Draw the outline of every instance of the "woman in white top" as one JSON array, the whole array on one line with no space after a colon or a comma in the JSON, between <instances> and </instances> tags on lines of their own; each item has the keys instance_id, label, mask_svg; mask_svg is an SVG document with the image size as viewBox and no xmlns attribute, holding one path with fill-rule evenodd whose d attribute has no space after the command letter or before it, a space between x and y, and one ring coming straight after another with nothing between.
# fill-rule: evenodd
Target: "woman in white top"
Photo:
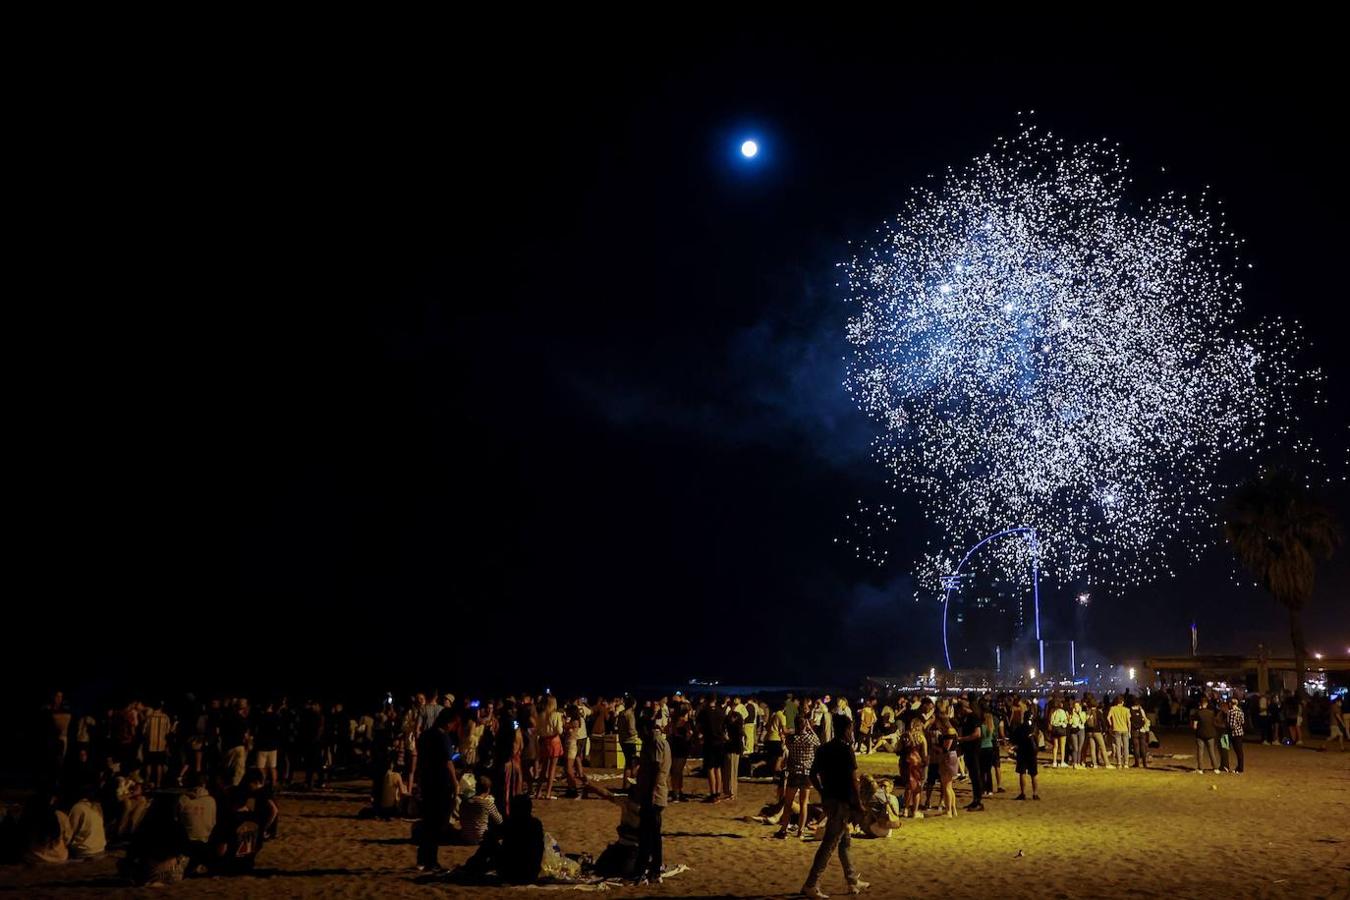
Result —
<instances>
[{"instance_id":1,"label":"woman in white top","mask_svg":"<svg viewBox=\"0 0 1350 900\"><path fill-rule=\"evenodd\" d=\"M562 737L563 727L563 718L557 707L557 699L549 693L543 709L538 715L538 759L544 767L544 778L535 786L535 796L548 801L553 800L553 788L558 761L563 755Z\"/></svg>"},{"instance_id":2,"label":"woman in white top","mask_svg":"<svg viewBox=\"0 0 1350 900\"><path fill-rule=\"evenodd\" d=\"M1085 737L1086 715L1079 700L1074 700L1068 718L1070 745L1073 760L1072 767L1077 770L1080 766L1082 750Z\"/></svg>"},{"instance_id":3,"label":"woman in white top","mask_svg":"<svg viewBox=\"0 0 1350 900\"><path fill-rule=\"evenodd\" d=\"M1067 739L1069 718L1060 700L1056 699L1052 701L1052 708L1049 719L1051 735L1053 739L1052 758L1051 766L1057 768L1065 766L1065 750Z\"/></svg>"}]
</instances>

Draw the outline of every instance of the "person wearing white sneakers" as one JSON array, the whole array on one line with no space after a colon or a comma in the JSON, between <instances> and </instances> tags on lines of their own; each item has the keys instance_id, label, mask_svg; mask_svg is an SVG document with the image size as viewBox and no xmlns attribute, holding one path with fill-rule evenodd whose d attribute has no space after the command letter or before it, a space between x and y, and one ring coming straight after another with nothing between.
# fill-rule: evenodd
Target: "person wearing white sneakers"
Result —
<instances>
[{"instance_id":1,"label":"person wearing white sneakers","mask_svg":"<svg viewBox=\"0 0 1350 900\"><path fill-rule=\"evenodd\" d=\"M858 894L870 885L862 881L850 858L851 839L849 834L851 821L864 812L858 784L856 758L853 748L852 720L844 715L836 715L833 722L834 738L817 751L810 773L811 780L821 795L827 821L821 841L800 894L810 898L827 898L818 885L831 857L837 849L850 894Z\"/></svg>"},{"instance_id":2,"label":"person wearing white sneakers","mask_svg":"<svg viewBox=\"0 0 1350 900\"><path fill-rule=\"evenodd\" d=\"M1196 761L1195 774L1202 774L1206 754L1209 760L1211 774L1218 769L1217 750L1217 740L1218 736L1216 711L1210 707L1208 698L1202 696L1197 709L1192 718L1191 724L1196 738Z\"/></svg>"},{"instance_id":3,"label":"person wearing white sneakers","mask_svg":"<svg viewBox=\"0 0 1350 900\"><path fill-rule=\"evenodd\" d=\"M1107 718L1112 734L1114 762L1117 769L1122 770L1127 768L1129 760L1129 750L1130 714L1128 709L1125 705L1124 695L1117 695L1108 713Z\"/></svg>"}]
</instances>

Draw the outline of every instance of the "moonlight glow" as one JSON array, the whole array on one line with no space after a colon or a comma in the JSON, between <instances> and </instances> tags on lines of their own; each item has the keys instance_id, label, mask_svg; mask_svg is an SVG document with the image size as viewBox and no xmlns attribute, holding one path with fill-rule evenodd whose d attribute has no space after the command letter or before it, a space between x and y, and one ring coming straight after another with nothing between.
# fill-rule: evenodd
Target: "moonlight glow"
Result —
<instances>
[{"instance_id":1,"label":"moonlight glow","mask_svg":"<svg viewBox=\"0 0 1350 900\"><path fill-rule=\"evenodd\" d=\"M851 306L846 336L853 348L847 387L862 409L885 428L875 453L892 475L892 485L918 494L926 516L955 548L1003 527L1035 526L1041 538L1042 565L1061 578L1084 576L1139 583L1165 567L1169 545L1197 545L1213 513L1224 458L1257 453L1263 432L1280 432L1287 388L1296 377L1288 362L1292 336L1282 327L1242 332L1238 245L1211 197L1170 194L1141 204L1127 196L1130 178L1115 143L1070 144L1032 126L928 188L916 190L899 215L844 264ZM1010 572L1024 551L1016 541L1001 545ZM928 561L940 572L946 563L936 555Z\"/></svg>"}]
</instances>

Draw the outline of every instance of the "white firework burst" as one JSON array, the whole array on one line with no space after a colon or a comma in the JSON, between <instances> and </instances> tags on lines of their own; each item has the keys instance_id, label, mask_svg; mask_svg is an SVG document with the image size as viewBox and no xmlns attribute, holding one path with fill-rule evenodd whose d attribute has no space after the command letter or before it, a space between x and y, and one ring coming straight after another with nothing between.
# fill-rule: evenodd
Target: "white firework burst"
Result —
<instances>
[{"instance_id":1,"label":"white firework burst","mask_svg":"<svg viewBox=\"0 0 1350 900\"><path fill-rule=\"evenodd\" d=\"M1019 524L1035 526L1041 537L1041 565L1059 577L1139 583L1167 569L1172 546L1198 547L1221 487L1220 468L1225 458L1259 453L1263 435L1283 435L1293 385L1305 377L1291 365L1297 330L1279 323L1257 329L1241 329L1239 244L1207 190L1194 197L1172 193L1141 203L1131 202L1127 162L1108 140L1075 145L1031 125L963 168L949 170L936 189L917 189L900 214L844 264L851 310L846 336L853 349L846 388L883 430L875 452L896 487L917 493L923 510L956 551L989 533ZM1021 570L1026 546L1014 540L1001 549L1009 572Z\"/></svg>"}]
</instances>

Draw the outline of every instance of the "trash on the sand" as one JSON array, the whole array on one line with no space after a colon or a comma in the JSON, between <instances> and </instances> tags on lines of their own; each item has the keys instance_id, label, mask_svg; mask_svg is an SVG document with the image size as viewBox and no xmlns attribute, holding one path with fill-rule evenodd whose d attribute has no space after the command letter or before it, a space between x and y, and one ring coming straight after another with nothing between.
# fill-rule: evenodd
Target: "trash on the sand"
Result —
<instances>
[{"instance_id":1,"label":"trash on the sand","mask_svg":"<svg viewBox=\"0 0 1350 900\"><path fill-rule=\"evenodd\" d=\"M1020 848L1017 852L1015 859L1016 858L1020 858L1024 857L1024 851Z\"/></svg>"}]
</instances>

